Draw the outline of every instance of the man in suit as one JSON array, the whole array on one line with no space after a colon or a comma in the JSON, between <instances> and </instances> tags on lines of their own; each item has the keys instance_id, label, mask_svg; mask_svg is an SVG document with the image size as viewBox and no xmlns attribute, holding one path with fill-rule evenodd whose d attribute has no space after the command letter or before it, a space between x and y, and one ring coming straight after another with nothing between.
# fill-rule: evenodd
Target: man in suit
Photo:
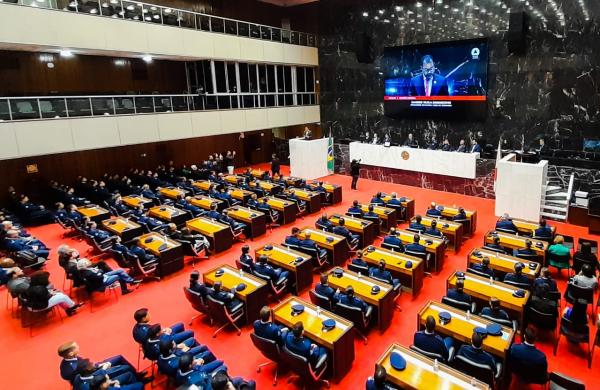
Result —
<instances>
[{"instance_id":1,"label":"man in suit","mask_svg":"<svg viewBox=\"0 0 600 390\"><path fill-rule=\"evenodd\" d=\"M481 263L476 263L472 264L470 268L484 274L488 275L488 277L494 278L495 274L494 275L494 271L490 266L490 259L487 257L483 257Z\"/></svg>"},{"instance_id":2,"label":"man in suit","mask_svg":"<svg viewBox=\"0 0 600 390\"><path fill-rule=\"evenodd\" d=\"M350 166L351 174L352 178L351 189L356 190L357 188L357 184L360 174L360 160L353 159Z\"/></svg>"},{"instance_id":3,"label":"man in suit","mask_svg":"<svg viewBox=\"0 0 600 390\"><path fill-rule=\"evenodd\" d=\"M377 194L372 198L370 202L371 204L382 205L382 206L386 204L382 198L382 194L381 192L377 192Z\"/></svg>"},{"instance_id":4,"label":"man in suit","mask_svg":"<svg viewBox=\"0 0 600 390\"><path fill-rule=\"evenodd\" d=\"M528 239L526 239L525 244L525 248L523 248L517 249L515 254L517 258L518 257L526 259L530 259L534 256L536 256L536 252L532 249L532 241Z\"/></svg>"},{"instance_id":5,"label":"man in suit","mask_svg":"<svg viewBox=\"0 0 600 390\"><path fill-rule=\"evenodd\" d=\"M323 272L320 276L320 282L316 284L315 288L315 292L320 295L327 297L331 301L332 305L338 298L337 294L340 292L332 288L328 283L328 275Z\"/></svg>"},{"instance_id":6,"label":"man in suit","mask_svg":"<svg viewBox=\"0 0 600 390\"><path fill-rule=\"evenodd\" d=\"M425 230L425 234L436 237L443 237L443 233L438 229L437 228L437 222L436 220L432 220L429 228Z\"/></svg>"},{"instance_id":7,"label":"man in suit","mask_svg":"<svg viewBox=\"0 0 600 390\"><path fill-rule=\"evenodd\" d=\"M221 219L221 215L217 210L217 205L213 203L210 207L210 211L208 212L206 216L209 218L217 221Z\"/></svg>"},{"instance_id":8,"label":"man in suit","mask_svg":"<svg viewBox=\"0 0 600 390\"><path fill-rule=\"evenodd\" d=\"M137 280L128 275L126 271L122 269L107 271L97 266L92 266L92 263L87 259L80 259L77 263L78 272L85 282L86 288L90 291L95 291L110 286L116 282L120 284L122 296L131 293L133 290L128 289L128 285L139 285L142 280Z\"/></svg>"},{"instance_id":9,"label":"man in suit","mask_svg":"<svg viewBox=\"0 0 600 390\"><path fill-rule=\"evenodd\" d=\"M470 151L472 153L481 153L481 147L478 143L478 141L474 139L473 141L472 139L472 143Z\"/></svg>"},{"instance_id":10,"label":"man in suit","mask_svg":"<svg viewBox=\"0 0 600 390\"><path fill-rule=\"evenodd\" d=\"M289 279L289 271L279 268L275 268L267 263L268 258L265 254L258 257L257 261L254 266L254 272L257 274L263 275L271 280L275 285L279 285Z\"/></svg>"},{"instance_id":11,"label":"man in suit","mask_svg":"<svg viewBox=\"0 0 600 390\"><path fill-rule=\"evenodd\" d=\"M280 167L281 163L280 160L276 154L273 154L272 156L271 167L271 173L272 175L281 173L280 172Z\"/></svg>"},{"instance_id":12,"label":"man in suit","mask_svg":"<svg viewBox=\"0 0 600 390\"><path fill-rule=\"evenodd\" d=\"M338 302L347 306L359 308L363 313L369 320L372 311L367 303L359 297L355 297L354 293L354 289L352 286L348 286L344 293L339 294Z\"/></svg>"},{"instance_id":13,"label":"man in suit","mask_svg":"<svg viewBox=\"0 0 600 390\"><path fill-rule=\"evenodd\" d=\"M534 231L534 237L538 237L542 239L550 239L552 236L552 230L550 226L547 226L547 222L546 220L542 218L539 223L539 227Z\"/></svg>"},{"instance_id":14,"label":"man in suit","mask_svg":"<svg viewBox=\"0 0 600 390\"><path fill-rule=\"evenodd\" d=\"M389 234L384 237L383 244L392 246L393 250L399 252L404 252L404 246L401 239L397 237L396 229L392 227L389 231L388 233Z\"/></svg>"},{"instance_id":15,"label":"man in suit","mask_svg":"<svg viewBox=\"0 0 600 390\"><path fill-rule=\"evenodd\" d=\"M418 142L414 137L412 133L409 133L407 138L403 144L403 146L414 148L418 148L419 147Z\"/></svg>"},{"instance_id":16,"label":"man in suit","mask_svg":"<svg viewBox=\"0 0 600 390\"><path fill-rule=\"evenodd\" d=\"M317 252L320 258L326 257L327 253L326 249L322 248L319 247L314 240L311 239L311 235L310 231L306 231L304 234L304 239L300 240L299 241L299 249L306 249Z\"/></svg>"},{"instance_id":17,"label":"man in suit","mask_svg":"<svg viewBox=\"0 0 600 390\"><path fill-rule=\"evenodd\" d=\"M501 309L500 302L497 297L491 297L489 301L490 307L484 307L481 311L480 315L485 316L504 321L510 321L510 318L507 312Z\"/></svg>"},{"instance_id":18,"label":"man in suit","mask_svg":"<svg viewBox=\"0 0 600 390\"><path fill-rule=\"evenodd\" d=\"M495 360L493 356L487 352L482 350L482 344L483 340L482 336L478 333L474 331L472 335L471 341L471 345L464 344L458 351L457 356L462 356L476 363L487 366L491 369L494 374L496 374L497 369Z\"/></svg>"},{"instance_id":19,"label":"man in suit","mask_svg":"<svg viewBox=\"0 0 600 390\"><path fill-rule=\"evenodd\" d=\"M348 209L347 213L353 216L357 217L361 217L363 213L362 210L360 203L359 204L358 200L354 200L352 206Z\"/></svg>"},{"instance_id":20,"label":"man in suit","mask_svg":"<svg viewBox=\"0 0 600 390\"><path fill-rule=\"evenodd\" d=\"M464 280L459 278L456 282L455 288L451 288L447 290L446 296L451 299L461 302L469 303L470 304L472 299L470 295L464 292Z\"/></svg>"},{"instance_id":21,"label":"man in suit","mask_svg":"<svg viewBox=\"0 0 600 390\"><path fill-rule=\"evenodd\" d=\"M435 202L431 202L430 206L429 207L426 211L426 215L432 217L436 218L441 217L441 213L440 209L439 211Z\"/></svg>"},{"instance_id":22,"label":"man in suit","mask_svg":"<svg viewBox=\"0 0 600 390\"><path fill-rule=\"evenodd\" d=\"M334 226L332 222L329 221L327 214L323 214L316 222L315 225L317 228L325 231L330 232L332 231Z\"/></svg>"},{"instance_id":23,"label":"man in suit","mask_svg":"<svg viewBox=\"0 0 600 390\"><path fill-rule=\"evenodd\" d=\"M405 250L407 252L415 253L420 254L425 254L426 252L426 247L420 244L420 238L419 234L415 234L413 237L413 243L406 245Z\"/></svg>"},{"instance_id":24,"label":"man in suit","mask_svg":"<svg viewBox=\"0 0 600 390\"><path fill-rule=\"evenodd\" d=\"M374 376L367 379L365 386L365 390L394 390L399 389L387 381L387 373L386 369L382 366L378 364L376 364Z\"/></svg>"},{"instance_id":25,"label":"man in suit","mask_svg":"<svg viewBox=\"0 0 600 390\"><path fill-rule=\"evenodd\" d=\"M267 306L263 306L259 313L259 319L255 321L253 325L255 334L260 337L274 341L278 344L282 345L289 330L288 328L280 326L276 324L271 321L271 309Z\"/></svg>"},{"instance_id":26,"label":"man in suit","mask_svg":"<svg viewBox=\"0 0 600 390\"><path fill-rule=\"evenodd\" d=\"M16 230L9 230L6 234L5 238L4 243L6 249L11 252L28 251L32 252L38 257L42 257L46 259L49 257L50 251L44 244L36 240L31 241L26 238L19 237L19 232ZM40 244L36 244L37 241Z\"/></svg>"},{"instance_id":27,"label":"man in suit","mask_svg":"<svg viewBox=\"0 0 600 390\"><path fill-rule=\"evenodd\" d=\"M303 336L304 328L302 322L299 321L294 324L291 332L286 335L285 344L286 348L292 352L308 359L311 364L316 365L322 359L327 357L327 352L324 348L312 343L309 339Z\"/></svg>"},{"instance_id":28,"label":"man in suit","mask_svg":"<svg viewBox=\"0 0 600 390\"><path fill-rule=\"evenodd\" d=\"M415 218L414 222L411 222L409 226L410 229L419 231L420 233L424 233L427 229L427 227L426 226L422 224L422 219L421 215L416 215Z\"/></svg>"},{"instance_id":29,"label":"man in suit","mask_svg":"<svg viewBox=\"0 0 600 390\"><path fill-rule=\"evenodd\" d=\"M77 362L77 374L72 383L74 390L91 390L94 380L99 377L108 378L109 383L113 383L118 386L112 387L127 390L140 390L144 388L144 384L149 382L146 378L142 378L142 381L138 381L134 373L128 371L115 376L109 375L107 370L98 367L88 359L82 359Z\"/></svg>"},{"instance_id":30,"label":"man in suit","mask_svg":"<svg viewBox=\"0 0 600 390\"><path fill-rule=\"evenodd\" d=\"M300 247L301 242L300 238L298 236L300 232L300 229L294 226L291 230L291 235L287 236L285 239L284 243L287 245L291 245L296 247Z\"/></svg>"},{"instance_id":31,"label":"man in suit","mask_svg":"<svg viewBox=\"0 0 600 390\"><path fill-rule=\"evenodd\" d=\"M550 271L547 267L543 267L541 270L540 275L539 277L535 279L534 284L533 283L534 290L540 286L540 285L544 284L548 285L548 291L555 292L559 291L558 290L556 281L551 277Z\"/></svg>"},{"instance_id":32,"label":"man in suit","mask_svg":"<svg viewBox=\"0 0 600 390\"><path fill-rule=\"evenodd\" d=\"M484 247L499 253L506 254L506 253L503 247L501 246L500 241L500 237L498 236L494 236L493 238L493 242L491 243L486 243Z\"/></svg>"},{"instance_id":33,"label":"man in suit","mask_svg":"<svg viewBox=\"0 0 600 390\"><path fill-rule=\"evenodd\" d=\"M386 268L386 263L384 259L381 259L377 267L373 267L370 269L369 276L385 282L395 287L399 285L400 281L398 279L394 279L392 275Z\"/></svg>"},{"instance_id":34,"label":"man in suit","mask_svg":"<svg viewBox=\"0 0 600 390\"><path fill-rule=\"evenodd\" d=\"M153 264L159 262L159 261L158 257L137 245L133 245L130 249L130 253L133 255L137 256L139 260L141 265L144 266L151 264Z\"/></svg>"},{"instance_id":35,"label":"man in suit","mask_svg":"<svg viewBox=\"0 0 600 390\"><path fill-rule=\"evenodd\" d=\"M358 250L356 253L356 257L351 260L351 264L354 265L361 267L364 267L368 269L369 265L363 258L363 252L362 250Z\"/></svg>"},{"instance_id":36,"label":"man in suit","mask_svg":"<svg viewBox=\"0 0 600 390\"><path fill-rule=\"evenodd\" d=\"M148 338L148 332L152 324L149 309L145 308L140 308L134 312L134 318L136 322L132 330L132 334L134 339L138 344L142 344L146 342ZM174 341L178 343L189 338L194 337L194 332L190 330L186 331L183 323L177 323L169 327L161 329L161 334L172 335Z\"/></svg>"},{"instance_id":37,"label":"man in suit","mask_svg":"<svg viewBox=\"0 0 600 390\"><path fill-rule=\"evenodd\" d=\"M216 300L224 303L230 313L238 310L239 308L243 306L242 302L235 298L234 293L221 290L222 284L221 282L215 282L212 291L209 292L209 295Z\"/></svg>"},{"instance_id":38,"label":"man in suit","mask_svg":"<svg viewBox=\"0 0 600 390\"><path fill-rule=\"evenodd\" d=\"M467 218L467 216L463 207L459 207L458 210L457 214L451 219L454 221L459 221L466 220Z\"/></svg>"},{"instance_id":39,"label":"man in suit","mask_svg":"<svg viewBox=\"0 0 600 390\"><path fill-rule=\"evenodd\" d=\"M421 69L422 73L412 78L410 82L410 96L448 96L448 86L445 77L442 76L435 73L436 69L433 58L432 56L428 54L422 57L422 64Z\"/></svg>"},{"instance_id":40,"label":"man in suit","mask_svg":"<svg viewBox=\"0 0 600 390\"><path fill-rule=\"evenodd\" d=\"M450 144L448 139L446 137L443 141L441 148L442 151L452 151L452 146Z\"/></svg>"},{"instance_id":41,"label":"man in suit","mask_svg":"<svg viewBox=\"0 0 600 390\"><path fill-rule=\"evenodd\" d=\"M547 298L547 295L550 290L548 284L542 283L535 287L533 295L527 304L527 309L533 309L538 312L544 314L550 315L557 319L558 316L558 309L556 300L551 300Z\"/></svg>"},{"instance_id":42,"label":"man in suit","mask_svg":"<svg viewBox=\"0 0 600 390\"><path fill-rule=\"evenodd\" d=\"M525 267L523 263L519 262L514 265L514 273L510 273L506 274L504 278L504 282L510 282L528 285L532 284L531 283L530 279L522 273L522 272L524 268Z\"/></svg>"},{"instance_id":43,"label":"man in suit","mask_svg":"<svg viewBox=\"0 0 600 390\"><path fill-rule=\"evenodd\" d=\"M379 217L378 216L374 211L374 206L375 205L372 204L368 205L368 209L366 213L363 214L363 218L372 219L377 219L377 223L379 223L378 220Z\"/></svg>"},{"instance_id":44,"label":"man in suit","mask_svg":"<svg viewBox=\"0 0 600 390\"><path fill-rule=\"evenodd\" d=\"M461 153L466 153L467 151L467 150L464 138L459 141L459 145L456 151L456 152Z\"/></svg>"},{"instance_id":45,"label":"man in suit","mask_svg":"<svg viewBox=\"0 0 600 390\"><path fill-rule=\"evenodd\" d=\"M426 319L425 330L416 332L414 336L413 345L424 351L441 355L446 363L450 357L450 351L453 347L453 339L450 337L443 338L435 333L436 321L433 316L429 315Z\"/></svg>"},{"instance_id":46,"label":"man in suit","mask_svg":"<svg viewBox=\"0 0 600 390\"><path fill-rule=\"evenodd\" d=\"M531 378L533 380L540 378L546 378L548 367L547 359L544 353L535 347L535 332L530 328L526 328L524 334L524 339L522 343L512 345L509 351L508 361L513 372L523 379Z\"/></svg>"},{"instance_id":47,"label":"man in suit","mask_svg":"<svg viewBox=\"0 0 600 390\"><path fill-rule=\"evenodd\" d=\"M357 235L350 232L345 226L345 219L341 216L338 221L338 226L333 227L333 233L344 237L348 240L349 245L353 246L357 245L360 237Z\"/></svg>"},{"instance_id":48,"label":"man in suit","mask_svg":"<svg viewBox=\"0 0 600 390\"><path fill-rule=\"evenodd\" d=\"M495 228L498 229L502 229L503 231L507 231L513 233L511 234L516 234L518 229L517 228L514 224L510 218L508 214L504 213L497 222Z\"/></svg>"}]
</instances>

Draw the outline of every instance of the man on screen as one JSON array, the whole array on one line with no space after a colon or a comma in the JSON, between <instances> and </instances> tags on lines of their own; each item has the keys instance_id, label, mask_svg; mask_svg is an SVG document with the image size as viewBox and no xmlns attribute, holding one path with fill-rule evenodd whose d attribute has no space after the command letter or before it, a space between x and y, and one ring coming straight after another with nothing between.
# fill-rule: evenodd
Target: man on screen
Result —
<instances>
[{"instance_id":1,"label":"man on screen","mask_svg":"<svg viewBox=\"0 0 600 390\"><path fill-rule=\"evenodd\" d=\"M422 59L422 73L412 78L411 77L410 90L410 96L448 96L448 88L446 78L435 73L436 68L433 59L431 55L425 55Z\"/></svg>"}]
</instances>

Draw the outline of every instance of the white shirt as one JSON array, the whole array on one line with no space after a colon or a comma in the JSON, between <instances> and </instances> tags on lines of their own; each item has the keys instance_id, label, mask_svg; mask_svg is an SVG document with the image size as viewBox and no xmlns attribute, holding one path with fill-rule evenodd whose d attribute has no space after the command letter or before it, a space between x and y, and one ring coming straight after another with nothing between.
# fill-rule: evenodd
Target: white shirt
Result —
<instances>
[{"instance_id":1,"label":"white shirt","mask_svg":"<svg viewBox=\"0 0 600 390\"><path fill-rule=\"evenodd\" d=\"M424 81L425 93L426 96L431 96L431 93L433 81L434 80L433 77L429 81L424 75L423 77Z\"/></svg>"}]
</instances>

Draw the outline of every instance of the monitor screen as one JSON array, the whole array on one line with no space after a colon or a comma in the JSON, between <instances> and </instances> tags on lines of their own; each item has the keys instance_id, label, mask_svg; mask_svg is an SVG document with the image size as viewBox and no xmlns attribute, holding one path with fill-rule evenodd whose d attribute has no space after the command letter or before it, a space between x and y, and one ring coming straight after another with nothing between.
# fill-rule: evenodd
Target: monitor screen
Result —
<instances>
[{"instance_id":1,"label":"monitor screen","mask_svg":"<svg viewBox=\"0 0 600 390\"><path fill-rule=\"evenodd\" d=\"M486 104L488 48L486 39L457 41L385 48L383 67L385 88L384 105L386 116L398 118L447 119L470 120L484 120L486 115Z\"/></svg>"}]
</instances>

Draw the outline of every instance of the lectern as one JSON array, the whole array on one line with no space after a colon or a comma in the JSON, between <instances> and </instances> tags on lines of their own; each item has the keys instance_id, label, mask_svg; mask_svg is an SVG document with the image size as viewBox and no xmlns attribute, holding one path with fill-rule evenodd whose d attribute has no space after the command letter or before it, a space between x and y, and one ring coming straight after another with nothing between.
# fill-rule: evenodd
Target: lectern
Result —
<instances>
[{"instance_id":1,"label":"lectern","mask_svg":"<svg viewBox=\"0 0 600 390\"><path fill-rule=\"evenodd\" d=\"M290 158L290 162L291 176L298 177L308 180L312 180L321 177L327 176L329 173L327 165L328 138L324 138L312 140L306 140L297 138L289 140Z\"/></svg>"}]
</instances>

